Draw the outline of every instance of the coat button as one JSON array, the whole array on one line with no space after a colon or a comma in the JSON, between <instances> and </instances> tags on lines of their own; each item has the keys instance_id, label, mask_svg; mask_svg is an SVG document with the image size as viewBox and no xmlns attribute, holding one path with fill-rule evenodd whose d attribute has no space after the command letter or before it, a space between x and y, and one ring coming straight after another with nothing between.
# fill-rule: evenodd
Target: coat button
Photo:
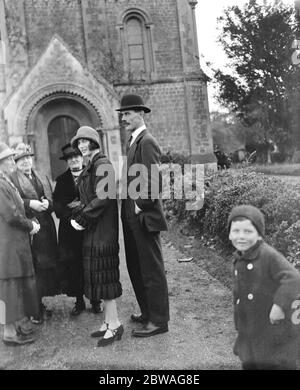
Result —
<instances>
[{"instance_id":1,"label":"coat button","mask_svg":"<svg viewBox=\"0 0 300 390\"><path fill-rule=\"evenodd\" d=\"M251 263L250 262L247 266L248 271L249 270L252 270L253 268L253 264Z\"/></svg>"},{"instance_id":2,"label":"coat button","mask_svg":"<svg viewBox=\"0 0 300 390\"><path fill-rule=\"evenodd\" d=\"M235 276L237 276L238 272L236 269L234 272Z\"/></svg>"},{"instance_id":3,"label":"coat button","mask_svg":"<svg viewBox=\"0 0 300 390\"><path fill-rule=\"evenodd\" d=\"M238 305L240 303L240 299L237 299L236 304Z\"/></svg>"},{"instance_id":4,"label":"coat button","mask_svg":"<svg viewBox=\"0 0 300 390\"><path fill-rule=\"evenodd\" d=\"M247 296L249 300L253 300L253 294L249 293L251 294L247 294L249 295Z\"/></svg>"}]
</instances>

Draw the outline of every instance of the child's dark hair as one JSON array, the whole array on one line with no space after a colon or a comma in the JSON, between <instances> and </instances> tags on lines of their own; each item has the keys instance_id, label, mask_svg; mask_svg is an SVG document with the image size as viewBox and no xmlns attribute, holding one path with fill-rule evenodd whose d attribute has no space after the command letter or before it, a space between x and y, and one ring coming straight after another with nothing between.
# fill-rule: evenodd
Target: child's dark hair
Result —
<instances>
[{"instance_id":1,"label":"child's dark hair","mask_svg":"<svg viewBox=\"0 0 300 390\"><path fill-rule=\"evenodd\" d=\"M90 141L89 148L90 151L95 151L93 150L99 149L99 145L95 142L91 140L88 141Z\"/></svg>"}]
</instances>

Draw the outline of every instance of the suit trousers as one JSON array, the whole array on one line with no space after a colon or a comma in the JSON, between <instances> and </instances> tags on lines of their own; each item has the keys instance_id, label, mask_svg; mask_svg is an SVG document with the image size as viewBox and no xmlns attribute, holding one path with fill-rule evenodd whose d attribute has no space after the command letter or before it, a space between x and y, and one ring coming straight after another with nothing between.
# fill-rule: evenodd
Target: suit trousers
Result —
<instances>
[{"instance_id":1,"label":"suit trousers","mask_svg":"<svg viewBox=\"0 0 300 390\"><path fill-rule=\"evenodd\" d=\"M142 316L158 326L166 324L169 320L169 303L167 282L162 254L162 250L160 236L160 232L149 232L144 228L141 227L137 215L133 214L128 217L124 211L122 218L125 248L127 268L136 297L138 303L141 311Z\"/></svg>"}]
</instances>

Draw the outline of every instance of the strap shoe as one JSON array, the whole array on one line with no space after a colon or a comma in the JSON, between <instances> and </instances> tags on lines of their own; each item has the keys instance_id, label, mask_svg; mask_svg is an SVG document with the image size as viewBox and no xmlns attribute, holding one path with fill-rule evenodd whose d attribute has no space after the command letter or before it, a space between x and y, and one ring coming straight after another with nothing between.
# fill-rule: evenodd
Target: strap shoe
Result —
<instances>
[{"instance_id":1,"label":"strap shoe","mask_svg":"<svg viewBox=\"0 0 300 390\"><path fill-rule=\"evenodd\" d=\"M104 337L98 341L97 346L100 347L104 347L111 344L116 340L121 340L124 330L122 323L118 328L114 329L110 329L109 327L105 333L109 332L110 335L111 333L111 337L105 338Z\"/></svg>"}]
</instances>

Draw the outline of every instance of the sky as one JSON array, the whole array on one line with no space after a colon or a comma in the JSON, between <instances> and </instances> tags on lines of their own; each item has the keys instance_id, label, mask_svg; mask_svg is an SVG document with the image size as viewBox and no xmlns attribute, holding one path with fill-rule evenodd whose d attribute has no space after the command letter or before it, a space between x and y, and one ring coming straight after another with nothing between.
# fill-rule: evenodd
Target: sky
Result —
<instances>
[{"instance_id":1,"label":"sky","mask_svg":"<svg viewBox=\"0 0 300 390\"><path fill-rule=\"evenodd\" d=\"M208 76L212 75L209 69L205 64L208 61L212 63L215 67L224 67L226 63L226 56L221 47L216 41L219 33L217 22L217 18L222 14L223 9L233 5L237 5L241 6L247 2L247 0L198 0L195 13L196 17L198 41L201 67ZM208 84L209 106L211 111L219 109L219 106L213 97L215 92L210 84ZM295 0L284 0L285 3L293 5ZM274 0L268 0L271 2Z\"/></svg>"}]
</instances>

